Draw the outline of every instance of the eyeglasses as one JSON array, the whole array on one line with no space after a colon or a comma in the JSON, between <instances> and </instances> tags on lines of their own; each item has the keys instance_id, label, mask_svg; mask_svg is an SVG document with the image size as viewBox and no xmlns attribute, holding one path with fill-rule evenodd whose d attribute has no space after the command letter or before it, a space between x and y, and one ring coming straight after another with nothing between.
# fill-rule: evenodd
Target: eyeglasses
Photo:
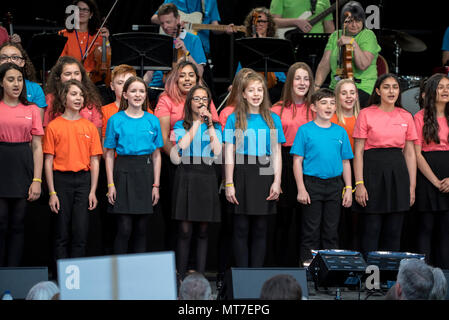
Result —
<instances>
[{"instance_id":1,"label":"eyeglasses","mask_svg":"<svg viewBox=\"0 0 449 320\"><path fill-rule=\"evenodd\" d=\"M268 23L268 20L259 20L261 19L257 20L257 23Z\"/></svg>"},{"instance_id":2,"label":"eyeglasses","mask_svg":"<svg viewBox=\"0 0 449 320\"><path fill-rule=\"evenodd\" d=\"M90 12L90 9L88 8L82 8L78 7L80 12L85 12L86 13Z\"/></svg>"},{"instance_id":3,"label":"eyeglasses","mask_svg":"<svg viewBox=\"0 0 449 320\"><path fill-rule=\"evenodd\" d=\"M9 60L14 62L15 63L22 62L20 61L26 60L22 57L18 56L13 56L1 55L0 57L0 61L3 62L9 61Z\"/></svg>"},{"instance_id":4,"label":"eyeglasses","mask_svg":"<svg viewBox=\"0 0 449 320\"><path fill-rule=\"evenodd\" d=\"M197 103L201 102L206 103L207 103L209 99L207 98L209 97L201 97L203 98L196 96L192 98L193 101Z\"/></svg>"}]
</instances>

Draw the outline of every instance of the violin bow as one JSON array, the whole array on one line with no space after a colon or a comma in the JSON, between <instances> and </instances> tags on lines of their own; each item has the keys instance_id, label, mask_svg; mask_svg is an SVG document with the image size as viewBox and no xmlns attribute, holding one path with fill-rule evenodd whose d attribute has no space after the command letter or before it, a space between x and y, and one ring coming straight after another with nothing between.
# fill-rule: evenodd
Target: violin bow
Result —
<instances>
[{"instance_id":1,"label":"violin bow","mask_svg":"<svg viewBox=\"0 0 449 320\"><path fill-rule=\"evenodd\" d=\"M85 53L82 58L82 62L83 61L87 58L87 56L90 50L94 44L99 35L101 29L102 29L109 17L119 0L115 0L115 2L112 7L108 13L106 17L99 28L93 40L87 49Z\"/></svg>"}]
</instances>

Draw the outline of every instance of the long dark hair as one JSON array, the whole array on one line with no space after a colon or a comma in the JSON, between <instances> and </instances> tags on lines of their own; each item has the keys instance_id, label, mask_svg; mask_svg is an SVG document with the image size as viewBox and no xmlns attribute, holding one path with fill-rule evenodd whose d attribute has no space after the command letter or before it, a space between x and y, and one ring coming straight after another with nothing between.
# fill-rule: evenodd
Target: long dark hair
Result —
<instances>
[{"instance_id":1,"label":"long dark hair","mask_svg":"<svg viewBox=\"0 0 449 320\"><path fill-rule=\"evenodd\" d=\"M92 108L93 105L101 115L101 111L102 101L97 88L91 80L88 75L83 65L79 61L72 57L68 56L60 57L55 65L51 70L46 86L45 91L46 94L51 94L55 95L59 92L63 85L61 79L61 75L63 71L64 66L68 64L75 64L79 67L82 77L82 83L86 90L85 100L87 108ZM53 108L51 112L53 117L58 113Z\"/></svg>"},{"instance_id":2,"label":"long dark hair","mask_svg":"<svg viewBox=\"0 0 449 320\"><path fill-rule=\"evenodd\" d=\"M83 101L83 105L81 109L85 108L86 106L86 101L87 91L85 87L81 82L77 80L72 79L63 83L58 93L55 97L53 104L53 110L55 114L60 114L64 113L66 107L67 95L69 91L71 86L77 86L81 91L83 95L84 100Z\"/></svg>"},{"instance_id":3,"label":"long dark hair","mask_svg":"<svg viewBox=\"0 0 449 320\"><path fill-rule=\"evenodd\" d=\"M7 72L12 69L19 71L22 75L23 79L23 83L22 92L20 92L19 99L20 103L25 105L27 106L31 104L33 104L27 100L27 92L25 84L25 80L23 68L20 67L14 63L10 62L9 62L1 64L0 67L0 83L3 83L3 79L5 78L6 72ZM4 90L2 85L0 85L0 100L4 100L3 99L5 95L5 90Z\"/></svg>"},{"instance_id":4,"label":"long dark hair","mask_svg":"<svg viewBox=\"0 0 449 320\"><path fill-rule=\"evenodd\" d=\"M169 74L166 81L165 86L165 91L160 95L168 95L171 99L177 103L182 103L184 98L178 86L178 82L180 74L183 68L187 66L191 66L196 76L196 84L200 84L205 85L203 82L201 77L196 66L193 62L185 60L181 60L181 61L177 63Z\"/></svg>"},{"instance_id":5,"label":"long dark hair","mask_svg":"<svg viewBox=\"0 0 449 320\"><path fill-rule=\"evenodd\" d=\"M203 90L207 93L208 101L206 106L209 112L210 112L211 97L211 93L209 89L203 85L197 84L189 90L188 94L187 94L185 103L184 108L184 117L183 126L186 130L190 129L193 123L192 101L196 90Z\"/></svg>"},{"instance_id":6,"label":"long dark hair","mask_svg":"<svg viewBox=\"0 0 449 320\"><path fill-rule=\"evenodd\" d=\"M436 102L438 86L441 80L445 78L449 80L449 77L443 74L434 74L427 80L424 88L423 107L424 111L423 122L424 122L423 129L423 138L427 144L431 143L432 141L439 145L440 139L438 134L439 130L439 126L437 118ZM449 103L446 103L444 113L446 120L449 126Z\"/></svg>"},{"instance_id":7,"label":"long dark hair","mask_svg":"<svg viewBox=\"0 0 449 320\"><path fill-rule=\"evenodd\" d=\"M401 99L401 92L400 83L398 77L394 74L390 73L386 73L378 77L375 84L373 91L369 99L368 104L369 105L375 105L379 106L381 102L381 96L377 94L376 89L380 89L380 87L384 81L388 78L393 78L397 83L399 87L399 93L397 101L395 102L395 106L398 107L402 108Z\"/></svg>"},{"instance_id":8,"label":"long dark hair","mask_svg":"<svg viewBox=\"0 0 449 320\"><path fill-rule=\"evenodd\" d=\"M0 51L5 47L13 47L19 50L25 62L23 69L24 69L24 77L29 80L35 82L37 81L35 68L31 60L26 52L21 45L21 44L10 41L5 41L0 47Z\"/></svg>"},{"instance_id":9,"label":"long dark hair","mask_svg":"<svg viewBox=\"0 0 449 320\"><path fill-rule=\"evenodd\" d=\"M89 19L88 25L88 29L89 35L94 36L96 35L97 31L101 24L101 20L99 10L97 5L95 1L93 0L76 0L71 3L76 6L79 2L83 2L86 3L89 8L91 13L93 14L91 19ZM72 32L76 29L69 29L66 31L71 32Z\"/></svg>"},{"instance_id":10,"label":"long dark hair","mask_svg":"<svg viewBox=\"0 0 449 320\"><path fill-rule=\"evenodd\" d=\"M146 91L147 85L146 84L142 78L135 76L131 76L133 77L128 78L124 84L120 103L119 111L123 111L129 108L128 100L124 98L124 97L123 93L127 92L128 89L130 85L134 82L139 82L143 84ZM149 101L147 91L146 92L144 104L143 102L142 106L142 110L146 112L149 106Z\"/></svg>"}]
</instances>

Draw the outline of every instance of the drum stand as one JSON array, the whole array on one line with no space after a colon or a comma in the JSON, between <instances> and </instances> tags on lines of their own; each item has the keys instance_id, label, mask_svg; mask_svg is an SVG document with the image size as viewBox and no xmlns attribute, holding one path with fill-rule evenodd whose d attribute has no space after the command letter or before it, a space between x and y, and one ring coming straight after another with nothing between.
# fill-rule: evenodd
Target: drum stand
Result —
<instances>
[{"instance_id":1,"label":"drum stand","mask_svg":"<svg viewBox=\"0 0 449 320\"><path fill-rule=\"evenodd\" d=\"M394 50L395 60L395 71L396 75L399 75L399 58L401 51L401 49L397 41L398 40L394 40L395 52Z\"/></svg>"}]
</instances>

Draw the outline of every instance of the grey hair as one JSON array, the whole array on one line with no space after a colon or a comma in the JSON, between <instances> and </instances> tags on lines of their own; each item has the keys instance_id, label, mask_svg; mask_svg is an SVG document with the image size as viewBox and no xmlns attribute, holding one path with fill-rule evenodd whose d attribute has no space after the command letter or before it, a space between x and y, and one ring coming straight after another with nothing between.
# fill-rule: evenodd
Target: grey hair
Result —
<instances>
[{"instance_id":1,"label":"grey hair","mask_svg":"<svg viewBox=\"0 0 449 320\"><path fill-rule=\"evenodd\" d=\"M58 287L54 282L50 281L42 281L33 286L28 293L25 299L26 300L52 300L53 297L60 292Z\"/></svg>"},{"instance_id":2,"label":"grey hair","mask_svg":"<svg viewBox=\"0 0 449 320\"><path fill-rule=\"evenodd\" d=\"M433 287L434 287L434 276L431 267L422 260L414 259L404 259L401 260L397 277L397 281L400 285L402 289L402 293L405 299L410 300L428 300Z\"/></svg>"},{"instance_id":3,"label":"grey hair","mask_svg":"<svg viewBox=\"0 0 449 320\"><path fill-rule=\"evenodd\" d=\"M434 279L434 284L431 292L429 298L429 300L445 300L447 294L448 286L447 281L443 272L440 268L432 268L433 275Z\"/></svg>"},{"instance_id":4,"label":"grey hair","mask_svg":"<svg viewBox=\"0 0 449 320\"><path fill-rule=\"evenodd\" d=\"M179 295L179 300L212 300L212 292L210 284L208 280L200 273L195 272L187 276L182 282L180 286Z\"/></svg>"}]
</instances>

